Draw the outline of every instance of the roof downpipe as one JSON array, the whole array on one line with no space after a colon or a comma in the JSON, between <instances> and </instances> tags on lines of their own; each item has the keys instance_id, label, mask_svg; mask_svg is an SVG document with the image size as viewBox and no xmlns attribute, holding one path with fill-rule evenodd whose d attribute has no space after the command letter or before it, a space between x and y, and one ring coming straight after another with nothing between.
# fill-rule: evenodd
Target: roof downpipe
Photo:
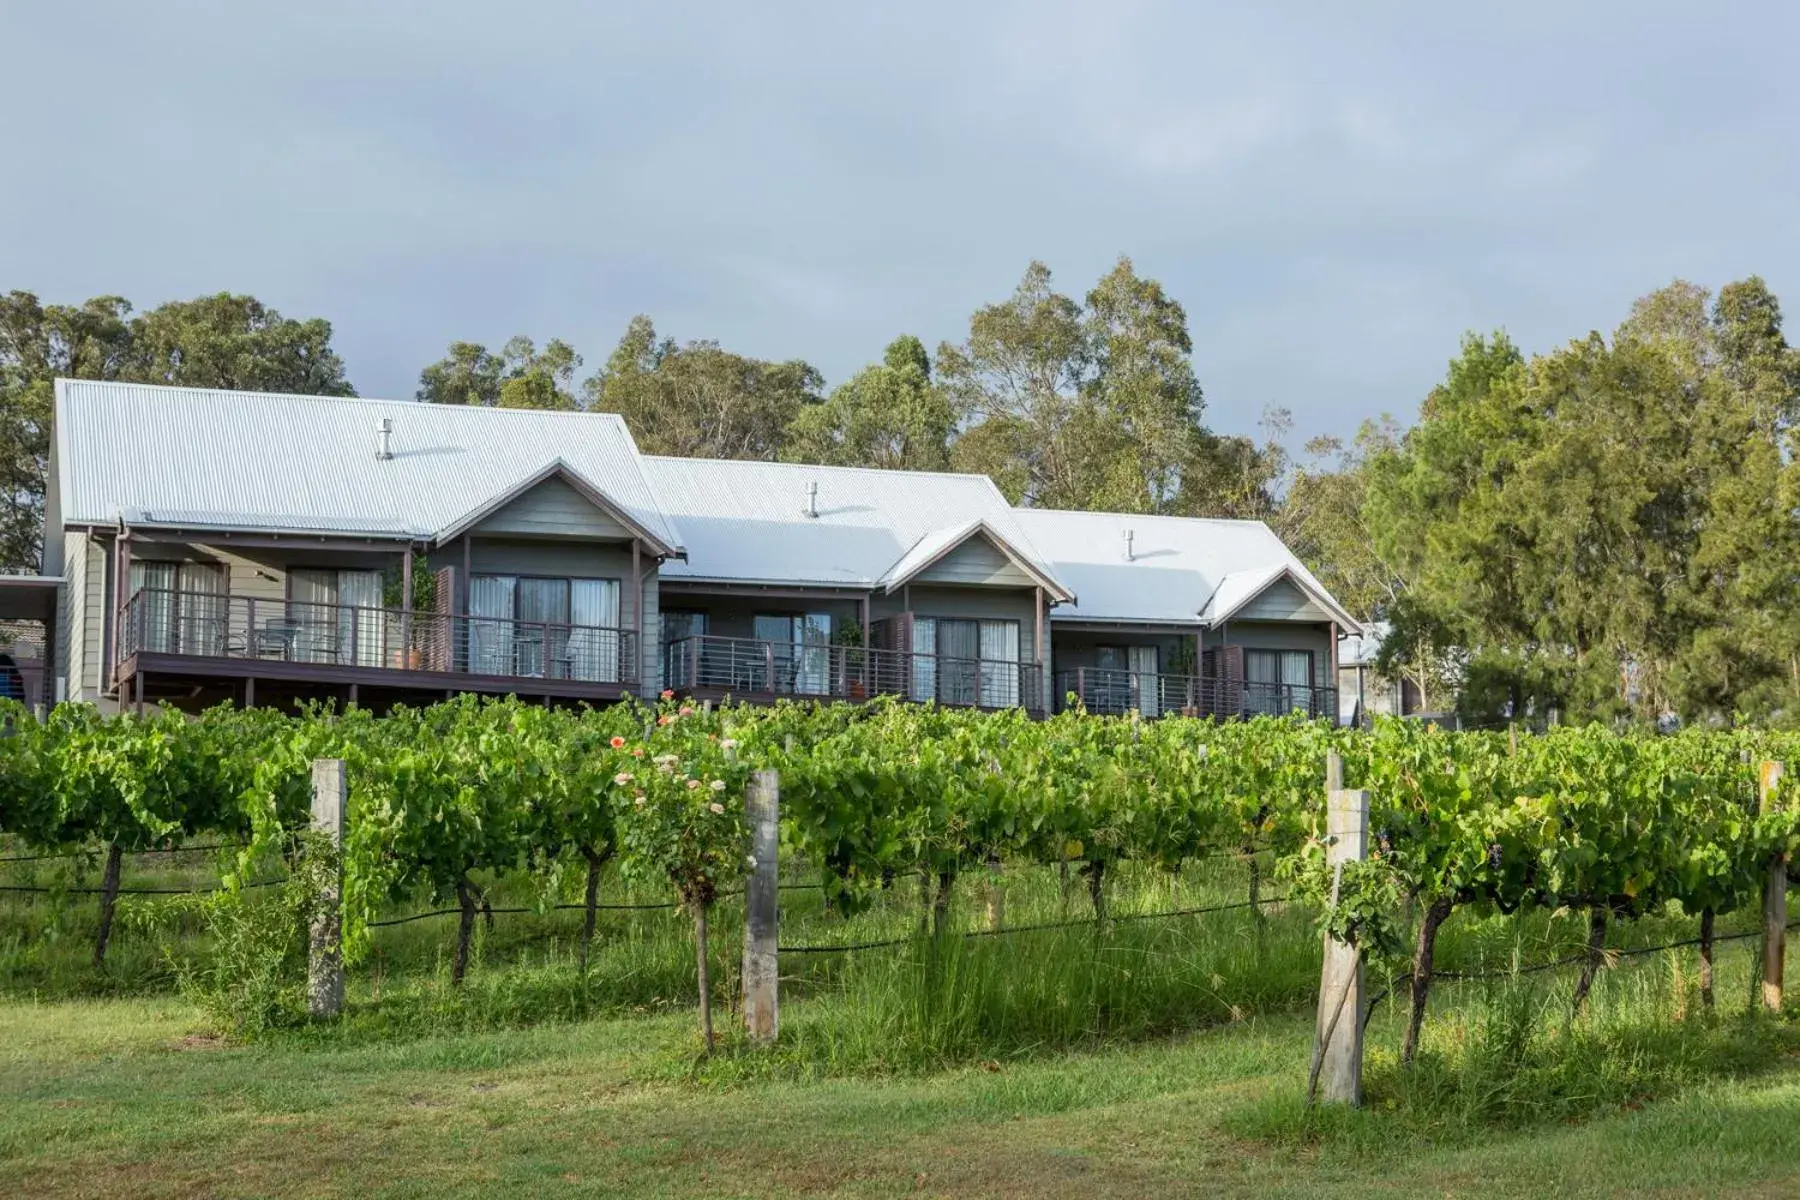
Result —
<instances>
[{"instance_id":1,"label":"roof downpipe","mask_svg":"<svg viewBox=\"0 0 1800 1200\"><path fill-rule=\"evenodd\" d=\"M376 456L378 460L387 460L392 459L391 439L393 426L391 418L384 417L379 420L377 427L377 445Z\"/></svg>"}]
</instances>

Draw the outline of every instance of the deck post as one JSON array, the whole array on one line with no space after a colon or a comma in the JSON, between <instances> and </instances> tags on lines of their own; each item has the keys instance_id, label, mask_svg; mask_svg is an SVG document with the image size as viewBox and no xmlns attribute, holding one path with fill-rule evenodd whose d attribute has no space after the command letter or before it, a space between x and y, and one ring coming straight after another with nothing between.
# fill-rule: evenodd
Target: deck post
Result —
<instances>
[{"instance_id":1,"label":"deck post","mask_svg":"<svg viewBox=\"0 0 1800 1200\"><path fill-rule=\"evenodd\" d=\"M776 1041L779 1026L778 969L778 857L779 775L775 770L756 771L744 796L752 830L752 870L746 885L746 923L742 969L744 1025L752 1041L765 1044Z\"/></svg>"},{"instance_id":2,"label":"deck post","mask_svg":"<svg viewBox=\"0 0 1800 1200\"><path fill-rule=\"evenodd\" d=\"M1763 1007L1772 1014L1781 1012L1784 996L1785 940L1787 918L1788 862L1785 853L1775 853L1768 860L1763 899L1763 915L1761 996ZM1785 772L1785 763L1777 761L1762 761L1758 773L1759 811L1769 814L1780 802L1781 785Z\"/></svg>"},{"instance_id":3,"label":"deck post","mask_svg":"<svg viewBox=\"0 0 1800 1200\"><path fill-rule=\"evenodd\" d=\"M1313 1099L1315 1086L1324 1101L1360 1105L1362 1098L1361 1074L1363 1043L1364 980L1359 947L1325 937L1312 1075L1309 1079L1308 1102ZM1335 751L1327 755L1327 860L1334 870L1332 905L1337 903L1338 884L1345 863L1366 859L1369 810L1369 792L1342 788L1342 761Z\"/></svg>"},{"instance_id":4,"label":"deck post","mask_svg":"<svg viewBox=\"0 0 1800 1200\"><path fill-rule=\"evenodd\" d=\"M341 850L345 826L347 779L343 759L317 759L312 766L312 829L326 842L330 860L321 880L309 926L308 1007L311 1016L318 1019L334 1019L341 1013L344 996L341 932L341 899L344 877Z\"/></svg>"},{"instance_id":5,"label":"deck post","mask_svg":"<svg viewBox=\"0 0 1800 1200\"><path fill-rule=\"evenodd\" d=\"M395 664L402 669L410 667L411 636L412 632L414 580L413 575L413 548L410 541L403 550L401 574L401 621L399 662Z\"/></svg>"},{"instance_id":6,"label":"deck post","mask_svg":"<svg viewBox=\"0 0 1800 1200\"><path fill-rule=\"evenodd\" d=\"M643 674L643 661L645 650L643 639L644 629L644 580L641 563L641 550L639 538L633 537L631 541L631 552L632 556L631 575L633 586L632 604L634 628L633 653L637 661L632 667L630 677L638 682Z\"/></svg>"}]
</instances>

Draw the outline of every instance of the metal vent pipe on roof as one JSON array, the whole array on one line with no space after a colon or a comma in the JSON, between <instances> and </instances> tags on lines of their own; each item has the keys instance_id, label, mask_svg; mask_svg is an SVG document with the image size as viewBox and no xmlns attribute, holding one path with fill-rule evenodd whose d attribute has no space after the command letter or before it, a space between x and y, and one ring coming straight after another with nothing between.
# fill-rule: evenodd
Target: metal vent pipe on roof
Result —
<instances>
[{"instance_id":1,"label":"metal vent pipe on roof","mask_svg":"<svg viewBox=\"0 0 1800 1200\"><path fill-rule=\"evenodd\" d=\"M381 460L387 460L392 458L391 439L393 423L391 419L384 417L379 420L377 428L378 442L376 457Z\"/></svg>"},{"instance_id":2,"label":"metal vent pipe on roof","mask_svg":"<svg viewBox=\"0 0 1800 1200\"><path fill-rule=\"evenodd\" d=\"M807 503L805 511L805 515L810 518L816 518L819 516L817 502L819 484L814 481L807 484Z\"/></svg>"},{"instance_id":3,"label":"metal vent pipe on roof","mask_svg":"<svg viewBox=\"0 0 1800 1200\"><path fill-rule=\"evenodd\" d=\"M1129 562L1135 560L1134 551L1134 531L1130 529L1126 529L1123 534L1125 546L1125 559Z\"/></svg>"}]
</instances>

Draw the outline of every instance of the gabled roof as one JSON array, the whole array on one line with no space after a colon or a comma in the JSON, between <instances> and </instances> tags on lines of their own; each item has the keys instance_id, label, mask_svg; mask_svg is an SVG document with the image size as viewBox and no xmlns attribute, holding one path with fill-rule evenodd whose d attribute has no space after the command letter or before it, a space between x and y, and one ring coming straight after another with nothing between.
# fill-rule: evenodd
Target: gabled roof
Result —
<instances>
[{"instance_id":1,"label":"gabled roof","mask_svg":"<svg viewBox=\"0 0 1800 1200\"><path fill-rule=\"evenodd\" d=\"M1285 579L1290 582L1342 627L1351 630L1359 630L1362 625L1349 615L1311 576L1289 564L1281 564L1270 567L1230 573L1224 577L1202 610L1201 617L1205 623L1216 626L1229 620L1278 582Z\"/></svg>"},{"instance_id":2,"label":"gabled roof","mask_svg":"<svg viewBox=\"0 0 1800 1200\"><path fill-rule=\"evenodd\" d=\"M645 472L666 510L682 529L689 555L686 563L664 563L662 577L777 586L879 587L923 540L979 522L1044 574L1051 574L1003 496L986 476L981 475L645 456ZM809 484L817 484L816 516L807 516Z\"/></svg>"},{"instance_id":3,"label":"gabled roof","mask_svg":"<svg viewBox=\"0 0 1800 1200\"><path fill-rule=\"evenodd\" d=\"M1289 578L1347 630L1361 627L1263 522L1123 514L1021 509L1015 515L1057 576L1076 591L1078 602L1055 611L1056 620L1196 626L1220 622L1281 578ZM1132 534L1128 560L1126 533Z\"/></svg>"},{"instance_id":4,"label":"gabled roof","mask_svg":"<svg viewBox=\"0 0 1800 1200\"><path fill-rule=\"evenodd\" d=\"M330 398L58 379L55 388L60 515L67 525L110 524L122 518L163 527L433 539L494 501L559 472L665 551L681 548L680 531L659 508L629 431L617 415L513 410L347 398ZM377 458L377 423L392 420L391 459Z\"/></svg>"},{"instance_id":5,"label":"gabled roof","mask_svg":"<svg viewBox=\"0 0 1800 1200\"><path fill-rule=\"evenodd\" d=\"M630 513L621 508L561 457L539 470L521 479L514 485L495 493L471 510L434 533L433 538L440 543L447 542L478 525L530 491L552 479L559 479L568 484L589 504L616 520L649 545L653 553L668 557L676 557L683 553L681 549L663 542L656 534L639 524Z\"/></svg>"},{"instance_id":6,"label":"gabled roof","mask_svg":"<svg viewBox=\"0 0 1800 1200\"><path fill-rule=\"evenodd\" d=\"M1075 598L1054 576L1045 564L1035 558L1034 553L1014 545L983 518L976 518L958 525L926 533L877 582L889 593L899 589L971 539L983 536L1016 567L1044 588L1054 603L1069 603Z\"/></svg>"}]
</instances>

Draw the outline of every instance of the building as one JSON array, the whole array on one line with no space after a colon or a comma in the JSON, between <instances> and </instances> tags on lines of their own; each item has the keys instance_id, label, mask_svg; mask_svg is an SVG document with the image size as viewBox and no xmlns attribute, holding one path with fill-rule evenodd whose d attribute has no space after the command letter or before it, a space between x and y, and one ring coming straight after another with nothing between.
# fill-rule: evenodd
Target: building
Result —
<instances>
[{"instance_id":1,"label":"building","mask_svg":"<svg viewBox=\"0 0 1800 1200\"><path fill-rule=\"evenodd\" d=\"M317 698L381 707L472 692L598 703L669 688L703 698L899 696L948 704L1052 712L1076 695L1093 711L1336 714L1337 636L1359 626L1261 523L1013 509L986 476L642 456L618 417L58 380L42 577L0 583L0 619L38 617L48 630L44 669L58 696L110 705L283 704Z\"/></svg>"}]
</instances>

